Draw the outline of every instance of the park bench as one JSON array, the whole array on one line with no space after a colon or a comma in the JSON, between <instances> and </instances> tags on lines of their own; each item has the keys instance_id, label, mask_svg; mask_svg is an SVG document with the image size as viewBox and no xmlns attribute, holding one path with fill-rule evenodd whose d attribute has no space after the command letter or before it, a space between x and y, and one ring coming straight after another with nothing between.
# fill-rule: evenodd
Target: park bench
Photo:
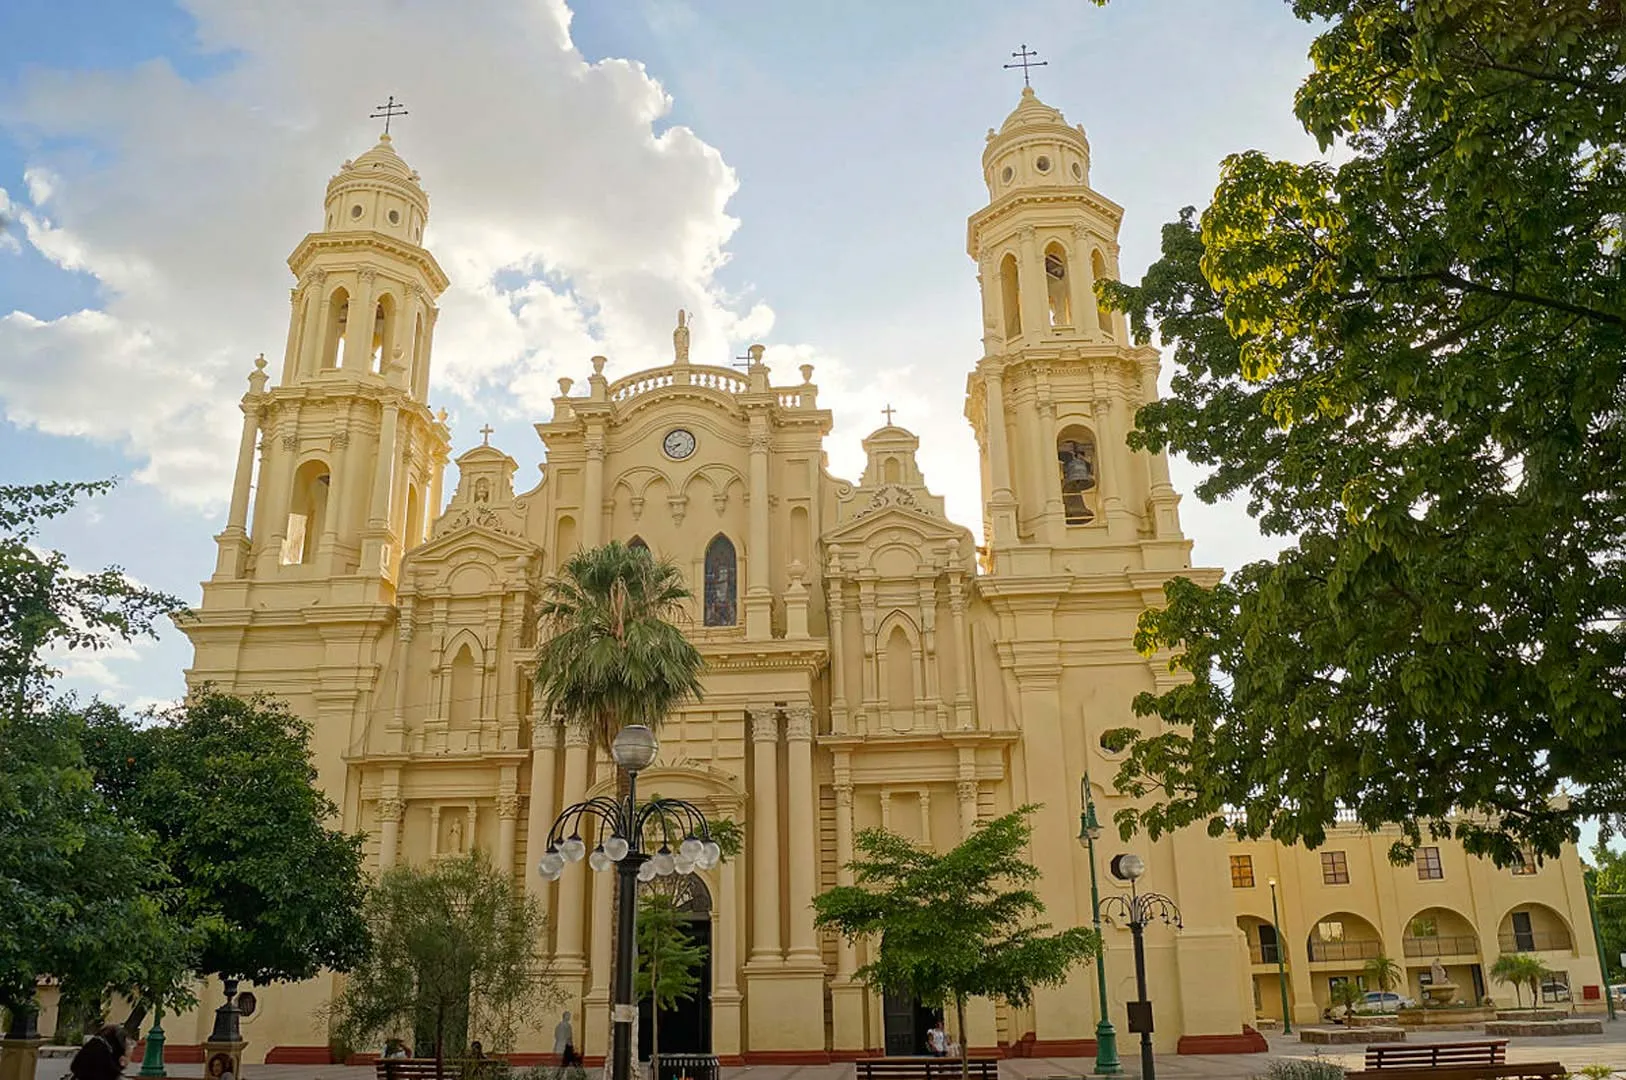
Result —
<instances>
[{"instance_id":1,"label":"park bench","mask_svg":"<svg viewBox=\"0 0 1626 1080\"><path fill-rule=\"evenodd\" d=\"M396 1058L378 1060L375 1067L377 1080L436 1080L437 1075L444 1080L476 1080L496 1062L493 1058L470 1059L444 1059L437 1074L437 1061L432 1058Z\"/></svg>"},{"instance_id":2,"label":"park bench","mask_svg":"<svg viewBox=\"0 0 1626 1080\"><path fill-rule=\"evenodd\" d=\"M889 1057L860 1059L856 1062L857 1080L957 1080L960 1076L960 1060L956 1057ZM976 1080L998 1080L998 1059L972 1057L968 1063L968 1076Z\"/></svg>"},{"instance_id":3,"label":"park bench","mask_svg":"<svg viewBox=\"0 0 1626 1080\"><path fill-rule=\"evenodd\" d=\"M1346 1074L1346 1080L1562 1080L1568 1073L1561 1063L1553 1062L1508 1064L1506 1060L1506 1039L1480 1042L1454 1043L1379 1044L1366 1047L1364 1071L1352 1071Z\"/></svg>"}]
</instances>

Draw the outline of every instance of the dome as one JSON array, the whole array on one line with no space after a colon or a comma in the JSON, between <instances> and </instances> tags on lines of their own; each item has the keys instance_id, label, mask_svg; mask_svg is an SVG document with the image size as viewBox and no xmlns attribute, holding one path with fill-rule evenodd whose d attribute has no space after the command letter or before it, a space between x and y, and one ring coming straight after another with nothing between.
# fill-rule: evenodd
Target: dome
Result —
<instances>
[{"instance_id":1,"label":"dome","mask_svg":"<svg viewBox=\"0 0 1626 1080\"><path fill-rule=\"evenodd\" d=\"M1043 103L1030 87L1024 87L1019 104L1007 117L998 131L990 128L982 160L990 196L996 198L1016 188L1088 186L1090 149L1081 125L1069 126L1060 110Z\"/></svg>"},{"instance_id":2,"label":"dome","mask_svg":"<svg viewBox=\"0 0 1626 1080\"><path fill-rule=\"evenodd\" d=\"M374 146L356 158L345 162L327 184L325 229L330 232L364 230L383 232L415 244L420 243L427 216L428 200L417 173L398 154L389 135L385 133Z\"/></svg>"}]
</instances>

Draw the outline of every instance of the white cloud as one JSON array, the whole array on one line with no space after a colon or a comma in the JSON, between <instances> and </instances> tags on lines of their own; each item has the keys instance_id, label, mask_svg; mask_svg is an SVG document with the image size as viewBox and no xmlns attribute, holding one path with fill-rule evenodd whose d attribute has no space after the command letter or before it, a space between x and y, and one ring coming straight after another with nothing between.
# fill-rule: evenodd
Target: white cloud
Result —
<instances>
[{"instance_id":1,"label":"white cloud","mask_svg":"<svg viewBox=\"0 0 1626 1080\"><path fill-rule=\"evenodd\" d=\"M221 0L188 0L203 48L231 56L225 71L191 82L159 60L122 72L29 72L0 111L0 122L37 149L25 177L27 201L0 196L0 211L16 218L29 245L63 268L93 275L106 298L101 307L47 320L19 311L0 318L0 404L12 422L117 443L143 464L136 475L182 503L216 506L228 490L237 425L235 403L255 352L278 358L286 329L284 253L320 221L323 187L342 159L367 149L374 131L366 116L383 90L397 94L412 111L397 129L397 148L423 176L432 201L427 242L453 278L436 334L434 394L469 398L501 388L505 406L544 416L558 375L583 376L587 355L606 353L618 374L667 360L675 310L695 311L695 360L724 359L732 342L768 332L772 310L725 295L714 279L737 223L725 210L738 181L719 153L684 126L662 126L671 98L638 62L613 59L588 64L569 39L570 14L561 0L447 6L434 0L360 0L344 4L293 2L266 7Z\"/></svg>"}]
</instances>

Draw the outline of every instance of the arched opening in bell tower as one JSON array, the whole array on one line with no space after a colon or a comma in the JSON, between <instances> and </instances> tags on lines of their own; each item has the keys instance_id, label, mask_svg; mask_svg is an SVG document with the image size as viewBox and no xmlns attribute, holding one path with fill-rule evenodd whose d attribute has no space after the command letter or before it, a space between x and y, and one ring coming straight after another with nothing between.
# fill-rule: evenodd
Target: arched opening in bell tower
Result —
<instances>
[{"instance_id":1,"label":"arched opening in bell tower","mask_svg":"<svg viewBox=\"0 0 1626 1080\"><path fill-rule=\"evenodd\" d=\"M1072 326L1072 317L1070 299L1071 284L1068 278L1067 254L1061 244L1053 241L1045 249L1044 260L1048 305L1051 326Z\"/></svg>"},{"instance_id":2,"label":"arched opening in bell tower","mask_svg":"<svg viewBox=\"0 0 1626 1080\"><path fill-rule=\"evenodd\" d=\"M1098 469L1095 438L1089 430L1079 425L1070 425L1061 432L1057 441L1057 456L1060 472L1062 498L1065 523L1069 525L1088 525L1095 517L1093 502L1097 484Z\"/></svg>"},{"instance_id":3,"label":"arched opening in bell tower","mask_svg":"<svg viewBox=\"0 0 1626 1080\"><path fill-rule=\"evenodd\" d=\"M1100 251L1096 250L1091 255L1091 266L1093 273L1093 280L1097 283L1106 280L1111 280L1105 261ZM1114 337L1112 313L1108 308L1098 302L1097 311L1098 324L1103 335L1110 339Z\"/></svg>"},{"instance_id":4,"label":"arched opening in bell tower","mask_svg":"<svg viewBox=\"0 0 1626 1080\"><path fill-rule=\"evenodd\" d=\"M403 523L401 547L403 554L415 547L421 542L422 534L421 520L422 516L422 501L419 485L409 484L407 492L405 517Z\"/></svg>"},{"instance_id":5,"label":"arched opening in bell tower","mask_svg":"<svg viewBox=\"0 0 1626 1080\"><path fill-rule=\"evenodd\" d=\"M325 524L328 494L331 482L330 470L326 462L316 459L304 463L296 470L286 523L281 559L283 565L309 564L312 560Z\"/></svg>"},{"instance_id":6,"label":"arched opening in bell tower","mask_svg":"<svg viewBox=\"0 0 1626 1080\"><path fill-rule=\"evenodd\" d=\"M420 378L426 346L424 339L424 321L422 312L418 312L415 319L412 343L412 355L410 359L410 372L406 384L409 392L420 395Z\"/></svg>"},{"instance_id":7,"label":"arched opening in bell tower","mask_svg":"<svg viewBox=\"0 0 1626 1080\"><path fill-rule=\"evenodd\" d=\"M324 330L320 366L322 370L335 369L343 366L345 341L349 317L350 299L347 290L340 286L329 296L326 326Z\"/></svg>"},{"instance_id":8,"label":"arched opening in bell tower","mask_svg":"<svg viewBox=\"0 0 1626 1080\"><path fill-rule=\"evenodd\" d=\"M385 366L391 359L396 342L395 323L396 304L392 295L386 292L379 299L375 307L369 368L372 372L382 374L385 370Z\"/></svg>"},{"instance_id":9,"label":"arched opening in bell tower","mask_svg":"<svg viewBox=\"0 0 1626 1080\"><path fill-rule=\"evenodd\" d=\"M1013 254L1006 254L1001 261L999 273L1005 335L1008 340L1019 336L1022 332L1017 260Z\"/></svg>"}]
</instances>

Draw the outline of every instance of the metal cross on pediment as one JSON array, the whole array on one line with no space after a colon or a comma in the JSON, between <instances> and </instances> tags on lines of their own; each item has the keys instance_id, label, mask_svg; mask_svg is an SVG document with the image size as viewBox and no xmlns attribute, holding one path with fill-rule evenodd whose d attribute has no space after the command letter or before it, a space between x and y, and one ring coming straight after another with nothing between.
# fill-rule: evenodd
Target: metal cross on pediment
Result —
<instances>
[{"instance_id":1,"label":"metal cross on pediment","mask_svg":"<svg viewBox=\"0 0 1626 1080\"><path fill-rule=\"evenodd\" d=\"M1010 54L1013 58L1017 58L1017 63L1005 63L1002 68L1009 69L1021 68L1023 70L1024 86L1030 88L1030 68L1040 66L1048 66L1048 61L1036 60L1039 54L1035 51L1030 50L1024 42L1019 50Z\"/></svg>"},{"instance_id":2,"label":"metal cross on pediment","mask_svg":"<svg viewBox=\"0 0 1626 1080\"><path fill-rule=\"evenodd\" d=\"M390 95L385 104L376 107L378 111L370 114L369 118L381 118L385 119L384 134L388 136L391 122L394 117L408 115L408 111Z\"/></svg>"},{"instance_id":3,"label":"metal cross on pediment","mask_svg":"<svg viewBox=\"0 0 1626 1080\"><path fill-rule=\"evenodd\" d=\"M892 426L893 420L893 415L896 411L889 403L882 411L886 418L887 424L888 426Z\"/></svg>"},{"instance_id":4,"label":"metal cross on pediment","mask_svg":"<svg viewBox=\"0 0 1626 1080\"><path fill-rule=\"evenodd\" d=\"M483 437L483 446L489 446L489 439L494 430L488 423L479 430Z\"/></svg>"}]
</instances>

